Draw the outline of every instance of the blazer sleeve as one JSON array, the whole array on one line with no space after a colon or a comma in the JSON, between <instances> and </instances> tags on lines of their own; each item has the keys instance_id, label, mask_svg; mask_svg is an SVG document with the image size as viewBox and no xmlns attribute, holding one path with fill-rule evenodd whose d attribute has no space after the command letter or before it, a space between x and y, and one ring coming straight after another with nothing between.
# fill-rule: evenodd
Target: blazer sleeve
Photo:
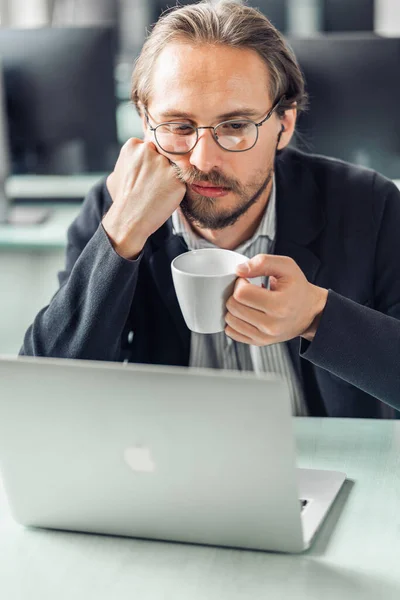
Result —
<instances>
[{"instance_id":1,"label":"blazer sleeve","mask_svg":"<svg viewBox=\"0 0 400 600\"><path fill-rule=\"evenodd\" d=\"M302 339L300 346L301 356L395 408L400 410L400 193L395 185L378 176L376 183L376 194L384 194L385 199L384 203L376 203L377 208L381 204L382 209L376 208L374 216L378 229L375 258L373 288L373 307L361 305L330 290L327 303L323 313L314 339L311 343Z\"/></svg>"},{"instance_id":2,"label":"blazer sleeve","mask_svg":"<svg viewBox=\"0 0 400 600\"><path fill-rule=\"evenodd\" d=\"M139 266L141 257L133 261L124 259L115 252L101 223L102 218L112 203L105 182L101 181L88 194L78 216L68 230L65 270L58 274L60 287L48 306L40 311L26 333L20 355L116 361L120 360L122 334L130 309L137 282Z\"/></svg>"}]
</instances>

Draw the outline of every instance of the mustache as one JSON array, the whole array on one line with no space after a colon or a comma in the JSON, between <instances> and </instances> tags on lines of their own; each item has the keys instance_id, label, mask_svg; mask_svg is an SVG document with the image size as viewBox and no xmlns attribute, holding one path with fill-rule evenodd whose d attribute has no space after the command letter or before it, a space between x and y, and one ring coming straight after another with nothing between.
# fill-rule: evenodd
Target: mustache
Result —
<instances>
[{"instance_id":1,"label":"mustache","mask_svg":"<svg viewBox=\"0 0 400 600\"><path fill-rule=\"evenodd\" d=\"M214 170L207 173L203 173L194 167L186 169L182 169L175 164L171 162L171 166L174 168L176 175L179 180L187 185L190 185L198 183L209 183L211 186L228 188L237 193L240 193L241 189L240 183L235 179L226 177L224 174Z\"/></svg>"}]
</instances>

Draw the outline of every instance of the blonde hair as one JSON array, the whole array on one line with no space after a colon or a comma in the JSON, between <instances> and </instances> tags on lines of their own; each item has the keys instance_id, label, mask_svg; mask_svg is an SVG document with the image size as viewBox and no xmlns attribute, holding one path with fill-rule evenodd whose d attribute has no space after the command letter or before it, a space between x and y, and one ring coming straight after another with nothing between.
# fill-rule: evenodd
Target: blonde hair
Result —
<instances>
[{"instance_id":1,"label":"blonde hair","mask_svg":"<svg viewBox=\"0 0 400 600\"><path fill-rule=\"evenodd\" d=\"M269 93L273 104L284 96L278 110L280 116L295 103L299 114L307 107L307 95L305 91L304 79L295 56L282 35L260 11L232 0L224 0L216 4L204 0L196 4L175 7L165 12L156 23L144 44L141 52L135 63L132 79L131 99L140 113L140 106L147 107L151 93L151 80L153 67L157 58L166 45L175 41L194 44L217 44L237 48L253 49L259 55L267 67L270 77Z\"/></svg>"}]
</instances>

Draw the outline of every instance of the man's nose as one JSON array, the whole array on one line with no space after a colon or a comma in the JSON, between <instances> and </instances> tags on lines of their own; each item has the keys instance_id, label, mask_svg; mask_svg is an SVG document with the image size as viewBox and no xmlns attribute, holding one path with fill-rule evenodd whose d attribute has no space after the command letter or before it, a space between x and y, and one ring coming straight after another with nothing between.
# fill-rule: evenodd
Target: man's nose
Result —
<instances>
[{"instance_id":1,"label":"man's nose","mask_svg":"<svg viewBox=\"0 0 400 600\"><path fill-rule=\"evenodd\" d=\"M206 173L209 172L215 168L221 167L223 158L222 155L223 149L218 146L213 136L212 130L209 129L199 130L199 138L196 145L190 154L189 162L199 170Z\"/></svg>"}]
</instances>

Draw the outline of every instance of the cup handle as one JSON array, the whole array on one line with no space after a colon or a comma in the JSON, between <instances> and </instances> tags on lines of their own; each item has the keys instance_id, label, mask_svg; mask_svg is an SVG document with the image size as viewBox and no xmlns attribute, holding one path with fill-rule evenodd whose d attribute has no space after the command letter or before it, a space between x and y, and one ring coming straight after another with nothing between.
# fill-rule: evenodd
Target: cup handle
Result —
<instances>
[{"instance_id":1,"label":"cup handle","mask_svg":"<svg viewBox=\"0 0 400 600\"><path fill-rule=\"evenodd\" d=\"M259 287L263 287L262 286L264 279L264 277L263 276L259 276L257 277L249 278L246 280L250 283ZM265 286L268 287L270 286Z\"/></svg>"}]
</instances>

